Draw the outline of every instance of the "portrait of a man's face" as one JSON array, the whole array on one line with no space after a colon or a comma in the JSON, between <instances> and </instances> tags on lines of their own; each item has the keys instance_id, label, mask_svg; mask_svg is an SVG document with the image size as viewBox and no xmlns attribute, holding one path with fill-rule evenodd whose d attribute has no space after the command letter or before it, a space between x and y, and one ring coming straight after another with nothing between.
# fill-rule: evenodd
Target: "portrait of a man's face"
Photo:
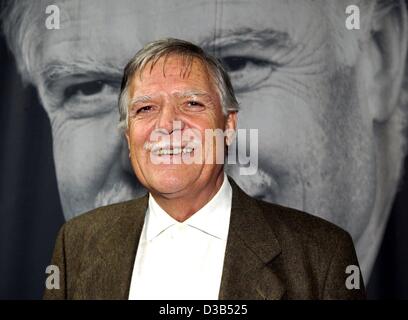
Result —
<instances>
[{"instance_id":1,"label":"portrait of a man's face","mask_svg":"<svg viewBox=\"0 0 408 320\"><path fill-rule=\"evenodd\" d=\"M364 276L368 278L377 253L401 172L404 140L403 133L404 117L402 99L407 40L407 14L404 1L308 1L287 0L225 1L161 1L60 0L48 1L17 1L12 5L4 26L9 44L16 57L22 76L36 87L51 124L56 175L64 215L67 220L96 207L141 196L145 191L132 172L127 144L119 124L117 102L123 66L146 42L167 37L181 38L196 43L215 55L229 72L239 102L238 129L259 129L258 150L258 171L253 175L240 175L239 165L229 165L225 171L249 194L257 198L302 210L329 220L350 232L354 240ZM60 30L46 30L43 21L45 7L52 3L59 7L61 18ZM360 30L347 30L345 8L352 3L360 7ZM23 21L28 14L30 18L30 24Z\"/></svg>"}]
</instances>

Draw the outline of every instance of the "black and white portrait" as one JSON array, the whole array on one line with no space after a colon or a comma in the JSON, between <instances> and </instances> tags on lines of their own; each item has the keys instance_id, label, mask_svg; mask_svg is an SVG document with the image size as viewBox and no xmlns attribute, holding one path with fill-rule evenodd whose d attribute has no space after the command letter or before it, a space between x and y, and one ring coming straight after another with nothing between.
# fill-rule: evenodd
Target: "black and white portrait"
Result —
<instances>
[{"instance_id":1,"label":"black and white portrait","mask_svg":"<svg viewBox=\"0 0 408 320\"><path fill-rule=\"evenodd\" d=\"M408 13L405 0L282 0L228 1L58 0L2 1L1 24L5 43L15 63L18 74L24 85L33 87L50 124L56 183L64 218L68 220L96 207L139 197L146 193L131 171L127 147L119 124L118 97L123 69L127 61L147 42L168 37L180 38L198 44L216 56L229 72L240 107L238 128L258 130L258 168L254 175L240 175L240 165L229 165L225 170L246 193L256 198L301 210L323 218L347 230L353 238L364 279L368 284L381 245L393 203L402 179L406 149L406 125L408 118L408 93L406 68L408 37ZM58 27L48 29L46 20L57 13L59 18ZM348 28L346 21L351 14L358 14L353 23L354 28ZM351 5L359 11L345 12ZM46 11L50 4L59 10ZM1 108L16 108L12 104Z\"/></svg>"}]
</instances>

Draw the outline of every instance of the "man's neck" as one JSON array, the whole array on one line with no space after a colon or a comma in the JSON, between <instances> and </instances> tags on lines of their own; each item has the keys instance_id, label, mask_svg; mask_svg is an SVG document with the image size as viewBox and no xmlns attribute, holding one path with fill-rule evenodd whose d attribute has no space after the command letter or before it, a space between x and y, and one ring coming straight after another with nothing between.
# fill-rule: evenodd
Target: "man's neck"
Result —
<instances>
[{"instance_id":1,"label":"man's neck","mask_svg":"<svg viewBox=\"0 0 408 320\"><path fill-rule=\"evenodd\" d=\"M219 175L203 188L199 189L194 192L190 192L181 196L175 197L166 197L159 194L153 194L155 200L163 210L167 212L172 218L180 222L182 222L186 220L203 207L209 202L220 189L223 183L224 179L224 173L222 170Z\"/></svg>"}]
</instances>

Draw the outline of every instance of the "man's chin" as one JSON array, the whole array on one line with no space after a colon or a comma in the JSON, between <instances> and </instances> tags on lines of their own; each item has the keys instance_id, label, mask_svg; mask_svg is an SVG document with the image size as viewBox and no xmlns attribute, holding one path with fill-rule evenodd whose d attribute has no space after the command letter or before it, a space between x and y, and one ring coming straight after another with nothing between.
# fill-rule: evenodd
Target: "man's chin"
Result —
<instances>
[{"instance_id":1,"label":"man's chin","mask_svg":"<svg viewBox=\"0 0 408 320\"><path fill-rule=\"evenodd\" d=\"M154 183L150 184L150 189L155 192L164 195L169 195L167 196L176 195L182 193L183 191L184 190L188 190L186 181L181 179L170 179L166 178L168 179L162 179L161 181L157 181Z\"/></svg>"}]
</instances>

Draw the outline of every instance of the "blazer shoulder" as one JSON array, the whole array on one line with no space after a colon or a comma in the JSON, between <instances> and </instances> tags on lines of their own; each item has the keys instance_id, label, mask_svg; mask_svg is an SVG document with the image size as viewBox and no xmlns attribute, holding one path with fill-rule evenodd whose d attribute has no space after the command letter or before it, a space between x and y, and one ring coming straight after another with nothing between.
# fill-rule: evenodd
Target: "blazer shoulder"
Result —
<instances>
[{"instance_id":1,"label":"blazer shoulder","mask_svg":"<svg viewBox=\"0 0 408 320\"><path fill-rule=\"evenodd\" d=\"M329 250L333 248L339 241L352 241L351 237L347 231L336 225L324 219L314 215L295 209L276 204L268 203L260 200L256 200L262 211L266 219L279 238L286 238L288 237L295 238L306 243L314 244L320 247L325 247Z\"/></svg>"},{"instance_id":2,"label":"blazer shoulder","mask_svg":"<svg viewBox=\"0 0 408 320\"><path fill-rule=\"evenodd\" d=\"M324 247L326 243L330 246L337 242L343 240L348 241L352 238L346 231L332 223L314 215L295 209L273 203L266 202L252 197L242 190L230 176L229 180L233 189L233 200L240 203L240 206L244 208L260 208L263 216L270 228L281 241L288 240L293 240L298 243L311 244L318 244Z\"/></svg>"},{"instance_id":3,"label":"blazer shoulder","mask_svg":"<svg viewBox=\"0 0 408 320\"><path fill-rule=\"evenodd\" d=\"M316 293L316 298L323 299L365 299L365 293L364 282L360 273L360 287L356 290L348 290L345 284L347 269L351 265L359 267L358 261L352 238L345 230L319 217L294 209L274 204L258 201L258 205L262 207L263 214L274 232L282 249L282 262L291 273L305 280ZM298 282L298 278L293 278L292 293L296 292L295 288ZM291 277L286 274L287 279Z\"/></svg>"},{"instance_id":4,"label":"blazer shoulder","mask_svg":"<svg viewBox=\"0 0 408 320\"><path fill-rule=\"evenodd\" d=\"M144 210L136 210L136 208L140 208L144 206L146 196L140 198L118 203L108 205L93 209L69 220L63 225L63 227L68 235L74 236L85 233L91 235L111 227L119 218L129 216L131 215L144 214Z\"/></svg>"}]
</instances>

